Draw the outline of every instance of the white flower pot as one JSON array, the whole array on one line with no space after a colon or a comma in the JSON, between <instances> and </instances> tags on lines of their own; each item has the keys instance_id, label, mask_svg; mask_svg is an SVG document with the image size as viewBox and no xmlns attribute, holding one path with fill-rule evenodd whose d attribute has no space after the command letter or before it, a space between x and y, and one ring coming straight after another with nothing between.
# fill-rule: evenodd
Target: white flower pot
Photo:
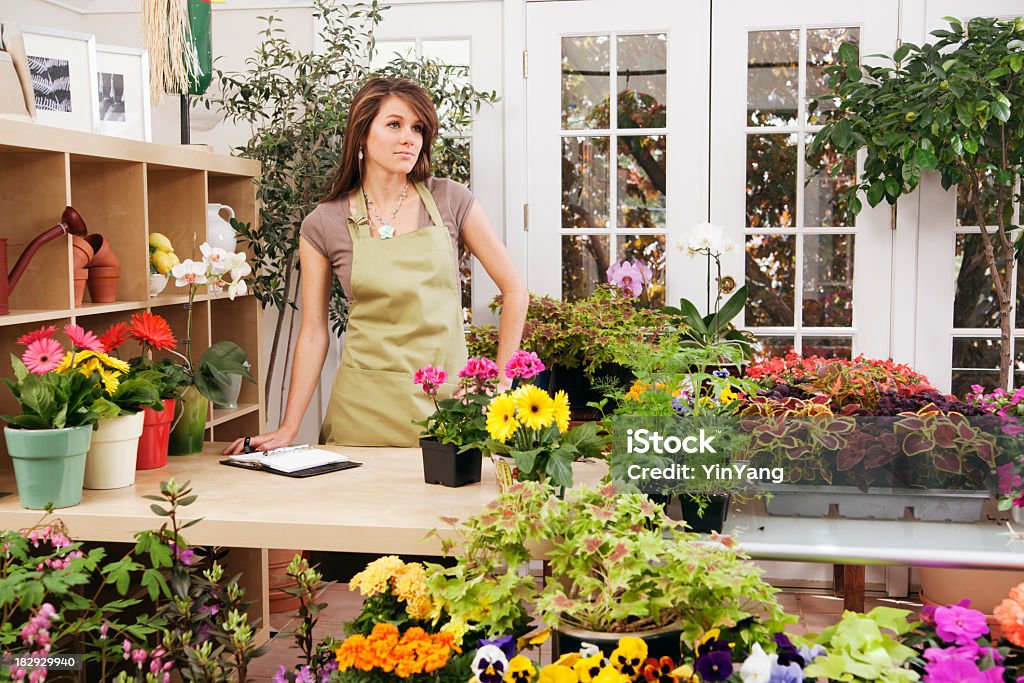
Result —
<instances>
[{"instance_id":1,"label":"white flower pot","mask_svg":"<svg viewBox=\"0 0 1024 683\"><path fill-rule=\"evenodd\" d=\"M144 422L144 415L141 411L135 414L100 420L92 436L92 443L86 459L84 482L84 489L110 489L130 486L134 483L135 477L138 442L143 430Z\"/></svg>"}]
</instances>

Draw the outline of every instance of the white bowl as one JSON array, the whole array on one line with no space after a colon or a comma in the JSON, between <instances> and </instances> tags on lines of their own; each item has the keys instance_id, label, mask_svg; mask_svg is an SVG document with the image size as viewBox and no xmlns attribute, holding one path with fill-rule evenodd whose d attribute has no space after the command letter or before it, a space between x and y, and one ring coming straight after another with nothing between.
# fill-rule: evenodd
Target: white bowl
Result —
<instances>
[{"instance_id":1,"label":"white bowl","mask_svg":"<svg viewBox=\"0 0 1024 683\"><path fill-rule=\"evenodd\" d=\"M150 297L156 297L164 290L168 282L168 276L165 274L151 273L149 277L149 293Z\"/></svg>"}]
</instances>

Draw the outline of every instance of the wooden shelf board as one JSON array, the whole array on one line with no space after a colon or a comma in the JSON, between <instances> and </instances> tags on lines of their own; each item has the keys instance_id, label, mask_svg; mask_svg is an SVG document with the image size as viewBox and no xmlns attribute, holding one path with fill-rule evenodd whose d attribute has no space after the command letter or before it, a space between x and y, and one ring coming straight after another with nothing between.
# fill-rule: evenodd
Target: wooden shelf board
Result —
<instances>
[{"instance_id":1,"label":"wooden shelf board","mask_svg":"<svg viewBox=\"0 0 1024 683\"><path fill-rule=\"evenodd\" d=\"M239 404L237 408L231 409L213 409L213 417L207 426L215 426L239 417L255 412L259 410L259 404Z\"/></svg>"},{"instance_id":2,"label":"wooden shelf board","mask_svg":"<svg viewBox=\"0 0 1024 683\"><path fill-rule=\"evenodd\" d=\"M155 297L151 297L148 301L147 305L151 308L168 305L178 305L188 303L188 294L171 294L163 293ZM205 300L204 295L198 293L194 301L201 301Z\"/></svg>"},{"instance_id":3,"label":"wooden shelf board","mask_svg":"<svg viewBox=\"0 0 1024 683\"><path fill-rule=\"evenodd\" d=\"M58 309L11 309L9 315L0 315L0 327L65 319L71 317L71 311L66 309L62 310Z\"/></svg>"},{"instance_id":4,"label":"wooden shelf board","mask_svg":"<svg viewBox=\"0 0 1024 683\"><path fill-rule=\"evenodd\" d=\"M83 316L125 311L132 311L141 309L146 307L148 302L144 300L134 300L130 301L117 301L110 303L85 303L73 310L75 316Z\"/></svg>"}]
</instances>

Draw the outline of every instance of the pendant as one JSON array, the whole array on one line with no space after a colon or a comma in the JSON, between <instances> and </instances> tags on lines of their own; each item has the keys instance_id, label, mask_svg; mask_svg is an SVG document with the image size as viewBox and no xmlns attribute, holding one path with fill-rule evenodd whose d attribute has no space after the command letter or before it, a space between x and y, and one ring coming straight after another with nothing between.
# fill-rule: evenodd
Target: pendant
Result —
<instances>
[{"instance_id":1,"label":"pendant","mask_svg":"<svg viewBox=\"0 0 1024 683\"><path fill-rule=\"evenodd\" d=\"M379 236L381 240L385 240L393 238L395 235L395 228L388 224L382 224L379 229Z\"/></svg>"}]
</instances>

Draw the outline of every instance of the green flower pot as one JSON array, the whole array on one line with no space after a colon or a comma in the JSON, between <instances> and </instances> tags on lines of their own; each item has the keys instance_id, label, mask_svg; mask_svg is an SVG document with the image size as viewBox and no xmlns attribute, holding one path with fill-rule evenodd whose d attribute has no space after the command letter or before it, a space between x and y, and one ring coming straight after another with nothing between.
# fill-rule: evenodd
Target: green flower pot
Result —
<instances>
[{"instance_id":1,"label":"green flower pot","mask_svg":"<svg viewBox=\"0 0 1024 683\"><path fill-rule=\"evenodd\" d=\"M87 452L91 446L92 425L60 429L40 430L14 429L6 426L4 432L8 450L13 462L19 498L22 506L28 509L43 509L51 502L55 508L64 508L78 505L81 500Z\"/></svg>"},{"instance_id":2,"label":"green flower pot","mask_svg":"<svg viewBox=\"0 0 1024 683\"><path fill-rule=\"evenodd\" d=\"M209 400L200 394L195 385L190 385L178 400L175 410L175 422L169 437L169 455L187 455L201 453L203 448Z\"/></svg>"}]
</instances>

